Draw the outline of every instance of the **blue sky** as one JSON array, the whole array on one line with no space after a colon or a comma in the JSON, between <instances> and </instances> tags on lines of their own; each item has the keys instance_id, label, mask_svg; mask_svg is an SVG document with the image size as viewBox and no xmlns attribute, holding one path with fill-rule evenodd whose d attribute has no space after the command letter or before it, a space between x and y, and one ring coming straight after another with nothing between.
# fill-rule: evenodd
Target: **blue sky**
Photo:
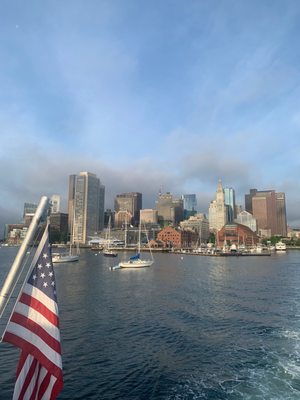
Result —
<instances>
[{"instance_id":1,"label":"blue sky","mask_svg":"<svg viewBox=\"0 0 300 400\"><path fill-rule=\"evenodd\" d=\"M206 212L215 192L218 180L235 188L237 201L244 205L244 195L250 188L273 189L286 192L289 224L300 227L300 184L299 180L300 128L300 1L293 1L169 0L146 2L131 0L8 1L2 0L0 16L0 153L1 181L0 223L15 222L21 218L24 201L38 202L41 195L60 194L66 204L68 175L85 171L95 172L106 187L106 207L113 207L113 196L124 191L142 191L144 207L154 207L159 189L172 192L176 196L185 193L197 193L200 212Z\"/></svg>"}]
</instances>

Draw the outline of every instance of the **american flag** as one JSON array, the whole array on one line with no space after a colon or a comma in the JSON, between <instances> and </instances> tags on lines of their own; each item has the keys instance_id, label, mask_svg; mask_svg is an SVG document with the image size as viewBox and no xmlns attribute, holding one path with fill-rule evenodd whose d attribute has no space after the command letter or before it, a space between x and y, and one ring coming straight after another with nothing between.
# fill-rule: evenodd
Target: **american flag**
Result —
<instances>
[{"instance_id":1,"label":"american flag","mask_svg":"<svg viewBox=\"0 0 300 400\"><path fill-rule=\"evenodd\" d=\"M22 290L3 336L3 340L21 348L21 354L18 366L13 400L36 400L40 399L47 400L54 400L63 387L62 367L60 337L56 291L55 280L48 235L49 230L47 226L32 263L33 269Z\"/></svg>"}]
</instances>

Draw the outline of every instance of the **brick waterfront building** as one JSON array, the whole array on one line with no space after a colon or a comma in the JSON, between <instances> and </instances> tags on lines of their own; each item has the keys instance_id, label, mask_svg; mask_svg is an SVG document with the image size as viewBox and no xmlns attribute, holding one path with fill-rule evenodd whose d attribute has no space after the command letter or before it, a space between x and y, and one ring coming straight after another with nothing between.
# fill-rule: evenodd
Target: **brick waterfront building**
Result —
<instances>
[{"instance_id":1,"label":"brick waterfront building","mask_svg":"<svg viewBox=\"0 0 300 400\"><path fill-rule=\"evenodd\" d=\"M194 247L197 245L199 238L198 234L191 230L182 230L178 229L168 226L160 231L157 236L157 240L158 240L164 243L164 247L171 247L179 249L182 248L187 248Z\"/></svg>"},{"instance_id":2,"label":"brick waterfront building","mask_svg":"<svg viewBox=\"0 0 300 400\"><path fill-rule=\"evenodd\" d=\"M254 232L248 227L240 224L227 224L217 232L216 243L221 248L224 244L225 239L227 243L239 245L243 244L247 247L248 246L256 245L258 243L259 239L258 235Z\"/></svg>"}]
</instances>

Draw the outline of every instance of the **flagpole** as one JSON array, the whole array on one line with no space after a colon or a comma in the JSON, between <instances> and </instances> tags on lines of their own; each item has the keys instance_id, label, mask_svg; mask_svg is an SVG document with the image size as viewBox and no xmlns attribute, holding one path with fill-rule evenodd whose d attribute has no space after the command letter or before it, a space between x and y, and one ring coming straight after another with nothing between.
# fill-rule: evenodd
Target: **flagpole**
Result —
<instances>
[{"instance_id":1,"label":"flagpole","mask_svg":"<svg viewBox=\"0 0 300 400\"><path fill-rule=\"evenodd\" d=\"M34 216L32 220L25 238L22 243L8 274L1 290L0 295L0 319L5 309L7 300L10 294L12 288L15 282L15 278L19 271L24 259L26 255L27 249L34 237L38 228L41 218L46 210L49 206L49 200L47 196L42 196Z\"/></svg>"}]
</instances>

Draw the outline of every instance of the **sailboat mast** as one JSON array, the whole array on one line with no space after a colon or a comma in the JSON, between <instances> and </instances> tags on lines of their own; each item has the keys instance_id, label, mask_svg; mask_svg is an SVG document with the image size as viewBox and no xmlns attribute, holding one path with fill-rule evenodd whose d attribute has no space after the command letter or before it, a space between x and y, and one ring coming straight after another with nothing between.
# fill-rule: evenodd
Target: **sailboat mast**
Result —
<instances>
[{"instance_id":1,"label":"sailboat mast","mask_svg":"<svg viewBox=\"0 0 300 400\"><path fill-rule=\"evenodd\" d=\"M124 245L126 249L127 247L127 212L126 210L125 221L125 238Z\"/></svg>"},{"instance_id":2,"label":"sailboat mast","mask_svg":"<svg viewBox=\"0 0 300 400\"><path fill-rule=\"evenodd\" d=\"M138 253L140 253L141 243L141 221L139 221L139 225L138 240Z\"/></svg>"},{"instance_id":3,"label":"sailboat mast","mask_svg":"<svg viewBox=\"0 0 300 400\"><path fill-rule=\"evenodd\" d=\"M34 216L32 220L25 238L22 243L4 283L0 293L0 317L1 317L14 284L24 259L26 255L27 249L32 241L36 233L41 219L45 212L49 207L49 200L47 196L42 196Z\"/></svg>"}]
</instances>

